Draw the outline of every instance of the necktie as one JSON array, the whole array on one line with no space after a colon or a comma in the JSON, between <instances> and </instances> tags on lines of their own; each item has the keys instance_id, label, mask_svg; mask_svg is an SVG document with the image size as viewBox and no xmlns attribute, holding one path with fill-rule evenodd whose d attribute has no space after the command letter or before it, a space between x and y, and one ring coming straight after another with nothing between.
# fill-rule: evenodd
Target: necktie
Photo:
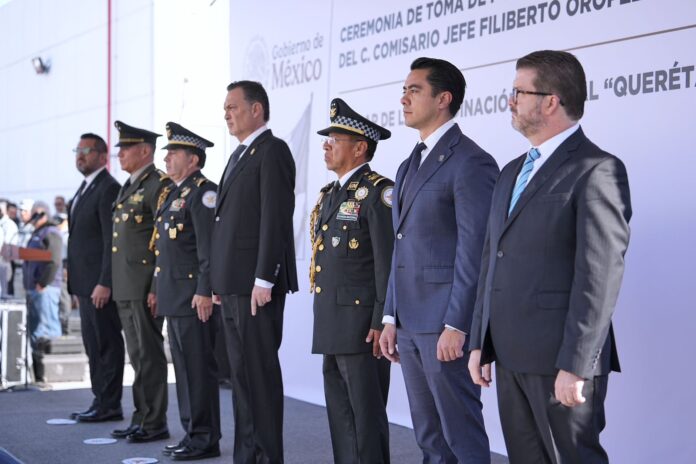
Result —
<instances>
[{"instance_id":1,"label":"necktie","mask_svg":"<svg viewBox=\"0 0 696 464\"><path fill-rule=\"evenodd\" d=\"M534 162L540 157L540 154L536 148L532 148L528 153L519 175L513 191L508 213L509 216L524 190L527 184L530 175L533 169Z\"/></svg>"},{"instance_id":2,"label":"necktie","mask_svg":"<svg viewBox=\"0 0 696 464\"><path fill-rule=\"evenodd\" d=\"M339 181L335 181L328 193L329 195L328 201L327 204L327 209L330 211L332 208L334 201L334 199L338 192L340 188L340 184Z\"/></svg>"},{"instance_id":3,"label":"necktie","mask_svg":"<svg viewBox=\"0 0 696 464\"><path fill-rule=\"evenodd\" d=\"M122 189L123 193L124 192L128 189L131 184L131 182L130 178L123 184Z\"/></svg>"},{"instance_id":4,"label":"necktie","mask_svg":"<svg viewBox=\"0 0 696 464\"><path fill-rule=\"evenodd\" d=\"M401 196L400 200L404 199L408 190L413 182L413 180L416 175L421 163L421 159L422 153L427 147L423 142L419 142L415 147L410 156L410 161L408 170L406 175L404 179L403 186L401 190Z\"/></svg>"},{"instance_id":5,"label":"necktie","mask_svg":"<svg viewBox=\"0 0 696 464\"><path fill-rule=\"evenodd\" d=\"M225 171L223 178L223 184L226 182L235 166L239 160L241 155L247 147L241 143L233 152L231 156Z\"/></svg>"},{"instance_id":6,"label":"necktie","mask_svg":"<svg viewBox=\"0 0 696 464\"><path fill-rule=\"evenodd\" d=\"M86 185L86 180L83 180L72 202L71 207L71 213L73 212L79 200L80 200Z\"/></svg>"}]
</instances>

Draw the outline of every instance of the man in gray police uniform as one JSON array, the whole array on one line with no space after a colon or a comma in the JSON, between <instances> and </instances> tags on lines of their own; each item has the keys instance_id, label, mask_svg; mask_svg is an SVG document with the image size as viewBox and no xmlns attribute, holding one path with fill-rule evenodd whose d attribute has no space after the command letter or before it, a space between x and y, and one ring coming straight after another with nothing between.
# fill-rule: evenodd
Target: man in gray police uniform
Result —
<instances>
[{"instance_id":1,"label":"man in gray police uniform","mask_svg":"<svg viewBox=\"0 0 696 464\"><path fill-rule=\"evenodd\" d=\"M164 189L172 183L165 174L156 169L153 162L156 139L160 135L116 121L115 125L119 132L119 159L122 169L132 174L122 187L115 203L113 218L112 265L113 299L116 301L130 361L135 373L132 390L135 409L129 427L112 431L114 438L127 438L129 442L146 442L169 438L166 419L167 401L167 362L164 352L162 331L163 319L155 317L156 305L153 284L155 261L152 239L154 224L154 216Z\"/></svg>"},{"instance_id":2,"label":"man in gray police uniform","mask_svg":"<svg viewBox=\"0 0 696 464\"><path fill-rule=\"evenodd\" d=\"M178 444L166 446L163 453L177 460L190 460L219 456L220 423L219 392L213 348L216 320L213 316L212 292L210 284L210 238L217 195L217 185L207 179L199 170L205 165L206 156L205 149L213 144L176 123L168 122L166 128L169 144L163 148L168 150L165 160L168 175L174 184L157 212L156 226L156 264L155 273L158 316L167 316L169 340L176 376L177 393L181 422L186 435Z\"/></svg>"},{"instance_id":3,"label":"man in gray police uniform","mask_svg":"<svg viewBox=\"0 0 696 464\"><path fill-rule=\"evenodd\" d=\"M328 137L323 144L327 169L334 171L340 179L324 187L312 214L311 229L313 248L310 279L314 293L314 316L313 353L324 354L323 368L325 392L335 463L388 463L390 459L386 407L389 384L390 363L381 356L379 341L394 238L391 215L393 182L372 171L367 163L373 158L378 141L391 137L391 132L360 116L339 98L331 102L330 127L317 132Z\"/></svg>"}]
</instances>

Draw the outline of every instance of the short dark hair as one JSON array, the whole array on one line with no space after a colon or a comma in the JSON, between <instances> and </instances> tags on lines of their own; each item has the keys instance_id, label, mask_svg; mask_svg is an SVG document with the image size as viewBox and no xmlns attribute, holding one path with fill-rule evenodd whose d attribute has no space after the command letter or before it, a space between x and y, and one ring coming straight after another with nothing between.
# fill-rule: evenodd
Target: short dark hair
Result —
<instances>
[{"instance_id":1,"label":"short dark hair","mask_svg":"<svg viewBox=\"0 0 696 464\"><path fill-rule=\"evenodd\" d=\"M536 72L534 84L536 91L557 95L568 116L575 121L579 120L584 114L584 105L587 95L586 77L582 66L576 57L572 54L564 51L546 50L533 52L519 59L516 65L516 69L530 69Z\"/></svg>"},{"instance_id":2,"label":"short dark hair","mask_svg":"<svg viewBox=\"0 0 696 464\"><path fill-rule=\"evenodd\" d=\"M243 91L245 100L250 103L261 103L264 113L264 121L268 123L270 116L269 98L262 84L258 82L246 80L232 82L232 83L227 86L227 92L231 91L236 88L241 88Z\"/></svg>"},{"instance_id":3,"label":"short dark hair","mask_svg":"<svg viewBox=\"0 0 696 464\"><path fill-rule=\"evenodd\" d=\"M206 156L204 151L198 148L190 147L184 147L183 149L187 155L196 155L198 158L198 164L197 162L198 167L202 169L205 166Z\"/></svg>"},{"instance_id":4,"label":"short dark hair","mask_svg":"<svg viewBox=\"0 0 696 464\"><path fill-rule=\"evenodd\" d=\"M454 65L446 60L424 57L420 57L413 61L411 65L411 70L422 69L429 70L427 80L432 88L433 96L446 91L451 93L452 100L449 106L450 115L453 116L459 111L464 98L466 87L466 81L461 71Z\"/></svg>"},{"instance_id":5,"label":"short dark hair","mask_svg":"<svg viewBox=\"0 0 696 464\"><path fill-rule=\"evenodd\" d=\"M106 143L103 138L96 134L92 133L86 133L81 135L80 139L89 139L95 141L95 146L96 150L100 153L107 153L108 151Z\"/></svg>"},{"instance_id":6,"label":"short dark hair","mask_svg":"<svg viewBox=\"0 0 696 464\"><path fill-rule=\"evenodd\" d=\"M377 146L377 142L374 141L369 139L364 139L367 143L366 159L368 162L372 160L375 154Z\"/></svg>"}]
</instances>

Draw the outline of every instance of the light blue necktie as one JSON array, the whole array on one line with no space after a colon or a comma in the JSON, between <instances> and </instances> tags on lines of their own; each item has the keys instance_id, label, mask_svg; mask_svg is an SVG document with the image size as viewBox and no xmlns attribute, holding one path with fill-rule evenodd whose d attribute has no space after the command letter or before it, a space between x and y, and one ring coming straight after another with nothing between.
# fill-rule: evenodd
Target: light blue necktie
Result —
<instances>
[{"instance_id":1,"label":"light blue necktie","mask_svg":"<svg viewBox=\"0 0 696 464\"><path fill-rule=\"evenodd\" d=\"M540 156L540 154L536 148L532 148L528 153L519 175L513 191L508 213L509 217L526 186L530 175L533 169L534 163Z\"/></svg>"}]
</instances>

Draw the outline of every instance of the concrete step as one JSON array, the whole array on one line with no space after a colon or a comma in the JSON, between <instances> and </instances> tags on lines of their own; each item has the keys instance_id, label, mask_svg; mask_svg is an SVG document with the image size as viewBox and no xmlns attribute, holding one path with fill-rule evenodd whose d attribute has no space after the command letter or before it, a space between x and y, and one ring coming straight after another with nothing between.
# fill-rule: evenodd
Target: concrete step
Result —
<instances>
[{"instance_id":1,"label":"concrete step","mask_svg":"<svg viewBox=\"0 0 696 464\"><path fill-rule=\"evenodd\" d=\"M68 331L70 335L79 335L81 332L81 322L78 310L72 310L71 314L69 318L68 327Z\"/></svg>"},{"instance_id":2,"label":"concrete step","mask_svg":"<svg viewBox=\"0 0 696 464\"><path fill-rule=\"evenodd\" d=\"M88 361L87 356L83 354L49 354L44 357L45 373L47 382L82 381L84 377L85 366Z\"/></svg>"},{"instance_id":3,"label":"concrete step","mask_svg":"<svg viewBox=\"0 0 696 464\"><path fill-rule=\"evenodd\" d=\"M64 336L51 340L51 354L84 354L84 345L81 336L79 335L72 335Z\"/></svg>"}]
</instances>

